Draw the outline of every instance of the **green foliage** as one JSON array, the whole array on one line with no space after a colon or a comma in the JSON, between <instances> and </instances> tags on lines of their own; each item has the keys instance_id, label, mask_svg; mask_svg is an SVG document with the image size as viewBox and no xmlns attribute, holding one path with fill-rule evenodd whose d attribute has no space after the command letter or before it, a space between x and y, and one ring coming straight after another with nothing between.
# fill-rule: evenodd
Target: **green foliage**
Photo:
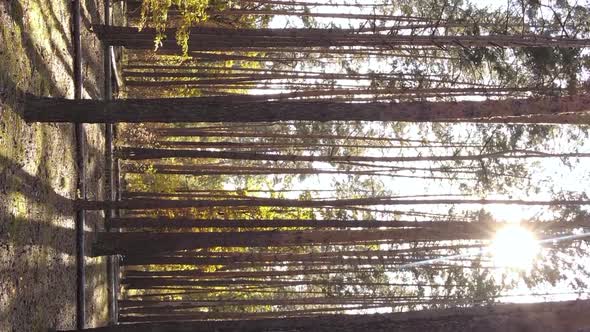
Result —
<instances>
[{"instance_id":1,"label":"green foliage","mask_svg":"<svg viewBox=\"0 0 590 332\"><path fill-rule=\"evenodd\" d=\"M177 26L176 39L178 44L182 49L184 55L187 55L188 51L189 29L197 23L203 22L207 20L207 15L206 11L209 6L209 0L143 0L141 11L141 27L148 26L155 28L157 32L155 39L155 49L162 45L162 42L167 36L165 32L167 27L170 25L169 18L169 12L172 7L179 11L180 21Z\"/></svg>"},{"instance_id":2,"label":"green foliage","mask_svg":"<svg viewBox=\"0 0 590 332\"><path fill-rule=\"evenodd\" d=\"M410 151L417 155L453 155L472 156L530 149L548 150L547 142L564 133L554 126L438 124L418 126L396 123L379 126L359 122L337 123L312 123L300 122L251 128L228 127L221 130L252 130L258 133L287 133L301 135L295 143L318 146L313 149L300 149L283 145L269 152L287 155L350 156L370 155L384 156L391 151L401 156ZM462 254L463 258L437 264L427 264L411 270L413 276L394 267L374 263L371 271L353 271L361 265L349 264L350 272L331 275L300 277L305 281L330 281L330 285L300 287L296 290L316 290L329 297L375 294L429 296L441 296L450 300L446 303L432 303L426 307L443 307L452 304L463 306L492 303L503 293L516 287L516 278L531 288L545 283L555 285L566 278L559 270L573 270L573 263L552 261L535 267L532 272L509 279L490 268L490 261L479 252L459 247L477 242L439 240L436 245L456 244L458 249L445 249L444 254ZM575 90L581 69L590 65L590 60L575 49L525 48L514 50L497 47L476 48L458 47L440 52L432 50L432 59L407 58L388 61L392 74L413 74L416 80L411 82L394 79L372 79L370 88L415 89L454 86L460 81L507 87L530 86ZM309 200L326 199L310 188L309 183L332 190L331 199L340 199L390 196L409 188L399 187L396 181L384 180L380 176L343 174L318 180L317 174L202 176L197 177L159 174L148 164L143 175L127 175L127 190L174 193L178 188L220 190L231 188L225 196L207 199L256 199L256 189L268 189L264 197ZM445 34L459 36L539 34L556 36L588 32L583 22L588 16L587 10L572 7L560 0L550 20L539 15L541 6L532 2L516 4L528 14L521 23L519 13L478 9L461 0L447 1L405 0L383 11L395 13L399 9L403 14L464 23L458 27L445 28ZM526 194L552 190L543 183L532 179L531 172L537 164L514 159L481 158L483 160L433 162L423 168L410 170L421 179L407 186L429 183L424 192L446 197L445 189L472 197L486 197L491 194ZM442 221L466 220L487 224L495 223L493 214L486 210L466 211L453 206L427 207L427 211L401 206L385 211L385 207L366 209L359 207L308 209L284 207L213 207L159 211L162 216L212 219L244 219L248 220L303 219L373 220L383 218L397 220L413 216L419 220ZM171 1L143 0L142 25L155 27L158 32L156 47L164 40L166 28L178 26L176 38L185 55L188 51L189 27L205 22L235 26L246 26L268 22L268 15L262 20L221 14L230 5L223 1ZM354 246L338 246L274 248L209 248L209 252L248 253L331 253L348 250L406 249L426 244L409 238L396 243L377 243ZM395 136L406 131L421 138L423 146L408 150L380 150L357 146L338 146L355 140L310 137L314 135ZM311 57L302 64L297 64L294 71L326 69L332 65L351 75L366 71L366 60L361 57L330 62ZM205 64L183 57L173 57L164 60L202 66L196 70L211 74L231 71L231 67L262 68L261 63L247 60L226 60L221 67L202 68ZM387 282L395 278L412 282L426 282L443 285L442 289L428 290L423 286L411 291L393 287L357 286L345 285L356 281ZM214 161L227 166L310 167L304 162ZM579 206L553 210L561 222L577 222L587 219L588 213ZM428 180L428 166L448 172L447 186ZM341 171L355 171L367 166L349 163L325 163L320 166ZM231 143L285 143L277 138L259 139L232 137ZM177 88L170 95L187 96L207 95L199 89ZM253 306L225 309L259 312L278 310L269 306ZM262 293L235 293L231 296L244 299L263 298ZM428 260L433 253L421 252L409 257L418 261ZM220 142L224 139L207 137L186 139L196 142ZM226 52L225 55L264 57L260 52L240 53ZM198 166L201 161L169 160L173 164ZM180 21L171 21L168 14L171 8L179 9ZM445 144L462 142L448 148L427 145L434 139ZM302 17L304 27L316 27L318 23L307 17ZM578 142L588 136L585 132L571 135L571 141ZM305 188L298 194L286 194L280 189ZM215 228L193 228L193 232L220 231ZM462 173L474 175L466 180L452 177ZM553 194L561 199L573 199L572 194ZM575 24L563 19L568 11L575 20ZM244 93L248 86L241 91L225 89L222 93ZM277 262L272 271L289 269ZM209 271L225 268L213 265L202 268ZM427 80L431 76L440 77L442 84ZM274 69L288 69L289 65L273 64ZM584 280L573 280L580 288L585 287ZM279 299L285 295L278 291L270 296ZM337 80L325 80L325 84L338 85ZM184 298L199 298L197 294L184 294ZM435 59L442 52L450 59ZM372 148L381 143L363 142ZM505 24L488 25L501 19ZM393 167L383 172L395 174ZM255 271L264 271L264 267L256 266ZM436 99L454 99L447 95Z\"/></svg>"},{"instance_id":3,"label":"green foliage","mask_svg":"<svg viewBox=\"0 0 590 332\"><path fill-rule=\"evenodd\" d=\"M157 32L154 42L156 50L161 46L163 41L169 36L165 33L167 28L176 28L175 38L182 51L184 57L188 57L188 48L190 36L190 28L202 24L208 24L225 26L242 27L265 26L269 23L270 17L264 17L261 19L257 19L253 16L247 15L233 15L228 18L224 15L218 15L214 13L220 13L229 8L232 3L227 1L207 0L143 0L141 9L140 28L146 26L155 28ZM174 13L170 12L174 9Z\"/></svg>"}]
</instances>

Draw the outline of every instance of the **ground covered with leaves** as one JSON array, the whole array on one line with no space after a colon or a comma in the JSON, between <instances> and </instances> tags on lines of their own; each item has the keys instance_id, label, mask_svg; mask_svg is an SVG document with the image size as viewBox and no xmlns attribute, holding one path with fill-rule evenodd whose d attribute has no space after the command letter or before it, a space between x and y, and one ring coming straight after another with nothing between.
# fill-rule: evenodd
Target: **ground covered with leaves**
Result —
<instances>
[{"instance_id":1,"label":"ground covered with leaves","mask_svg":"<svg viewBox=\"0 0 590 332\"><path fill-rule=\"evenodd\" d=\"M25 93L46 96L64 96L72 99L74 88L73 81L70 0L2 0L0 4L0 331L45 331L49 328L66 329L75 327L76 315L75 215L71 200L76 197L76 143L73 124L26 124L22 118L22 103ZM103 5L100 0L82 0L84 98L102 98L103 74L101 45L90 30L91 25L101 23ZM87 325L94 326L105 324L108 315L105 259L87 258ZM88 146L86 179L89 199L100 199L103 195L104 126L86 125L85 135ZM87 244L91 242L94 233L102 227L102 214L89 213L86 226Z\"/></svg>"}]
</instances>

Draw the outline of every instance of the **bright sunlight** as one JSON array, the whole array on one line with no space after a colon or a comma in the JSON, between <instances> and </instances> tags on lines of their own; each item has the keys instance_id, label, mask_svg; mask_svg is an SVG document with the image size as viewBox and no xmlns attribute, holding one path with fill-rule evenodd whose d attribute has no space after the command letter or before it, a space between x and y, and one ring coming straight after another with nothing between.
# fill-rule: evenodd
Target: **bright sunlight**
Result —
<instances>
[{"instance_id":1,"label":"bright sunlight","mask_svg":"<svg viewBox=\"0 0 590 332\"><path fill-rule=\"evenodd\" d=\"M540 251L540 246L534 234L528 230L518 225L512 225L503 228L497 231L490 248L495 265L503 267L514 268L525 270L530 269L534 260Z\"/></svg>"}]
</instances>

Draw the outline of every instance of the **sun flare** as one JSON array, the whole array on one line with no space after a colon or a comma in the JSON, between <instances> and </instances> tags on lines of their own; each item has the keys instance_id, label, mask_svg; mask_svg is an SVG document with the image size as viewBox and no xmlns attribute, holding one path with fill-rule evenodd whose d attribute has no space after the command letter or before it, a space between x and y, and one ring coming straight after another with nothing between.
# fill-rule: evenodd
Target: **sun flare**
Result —
<instances>
[{"instance_id":1,"label":"sun flare","mask_svg":"<svg viewBox=\"0 0 590 332\"><path fill-rule=\"evenodd\" d=\"M529 269L532 265L540 250L540 246L534 234L528 230L518 225L513 225L501 229L497 231L490 248L495 265L502 267L515 268L525 270Z\"/></svg>"}]
</instances>

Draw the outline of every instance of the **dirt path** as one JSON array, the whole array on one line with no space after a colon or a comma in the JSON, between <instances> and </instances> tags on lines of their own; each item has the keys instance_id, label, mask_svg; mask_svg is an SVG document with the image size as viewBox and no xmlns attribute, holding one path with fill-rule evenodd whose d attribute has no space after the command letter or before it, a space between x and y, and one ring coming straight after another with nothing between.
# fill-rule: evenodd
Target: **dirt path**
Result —
<instances>
[{"instance_id":1,"label":"dirt path","mask_svg":"<svg viewBox=\"0 0 590 332\"><path fill-rule=\"evenodd\" d=\"M73 90L69 0L0 0L0 331L45 331L49 328L67 329L75 327L75 298L76 290L74 214L70 200L76 196L75 143L73 125L27 124L21 119L22 110L19 100L24 92L47 96L62 96L73 97ZM85 98L102 98L102 47L89 30L90 26L101 22L102 0L82 0L83 9L84 91ZM98 326L106 323L107 313L106 267L105 260L87 258L87 326ZM85 127L88 146L87 166L88 194L90 199L103 197L103 126L90 125ZM102 213L88 215L86 232L89 246L94 232L102 227Z\"/></svg>"}]
</instances>

